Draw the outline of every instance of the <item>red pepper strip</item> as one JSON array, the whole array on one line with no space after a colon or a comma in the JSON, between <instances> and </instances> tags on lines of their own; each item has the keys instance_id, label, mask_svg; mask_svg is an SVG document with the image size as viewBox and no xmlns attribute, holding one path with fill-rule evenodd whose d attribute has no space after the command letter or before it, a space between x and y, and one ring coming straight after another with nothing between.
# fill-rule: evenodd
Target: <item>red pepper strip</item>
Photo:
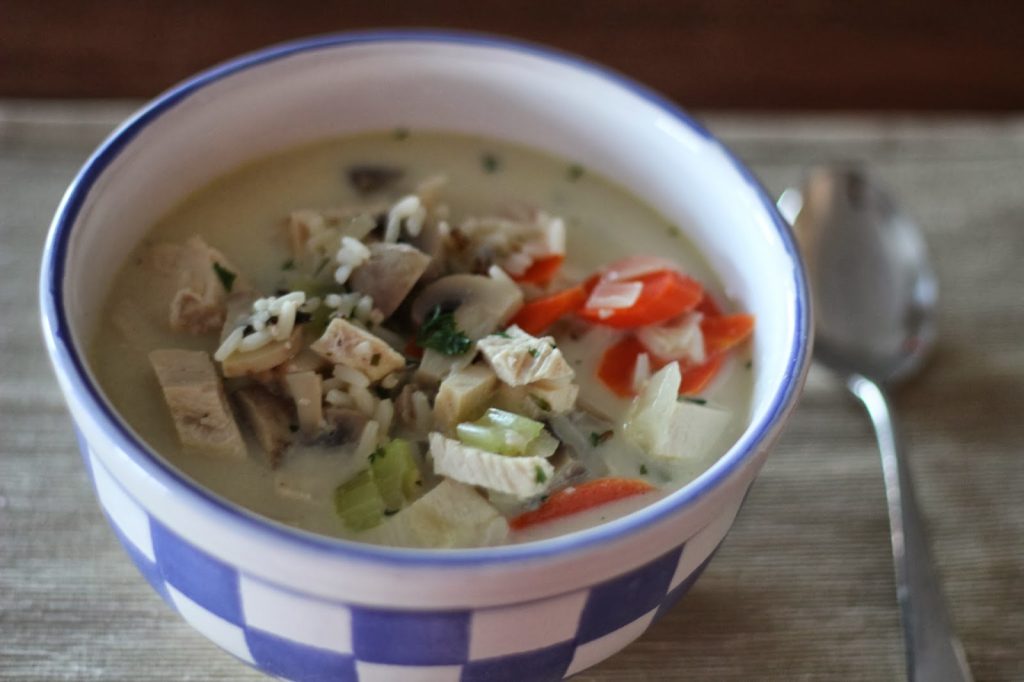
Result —
<instances>
[{"instance_id":1,"label":"red pepper strip","mask_svg":"<svg viewBox=\"0 0 1024 682\"><path fill-rule=\"evenodd\" d=\"M653 491L654 487L643 480L618 478L603 478L589 481L578 485L565 488L554 493L537 509L523 513L511 519L509 524L512 529L517 530L566 516L624 498Z\"/></svg>"},{"instance_id":2,"label":"red pepper strip","mask_svg":"<svg viewBox=\"0 0 1024 682\"><path fill-rule=\"evenodd\" d=\"M689 367L680 364L682 379L679 390L679 395L695 395L704 390L717 375L721 368L725 358L724 354L712 355L702 364Z\"/></svg>"},{"instance_id":3,"label":"red pepper strip","mask_svg":"<svg viewBox=\"0 0 1024 682\"><path fill-rule=\"evenodd\" d=\"M424 351L421 347L416 344L415 338L408 341L403 351L405 356L410 358L417 359L422 358Z\"/></svg>"},{"instance_id":4,"label":"red pepper strip","mask_svg":"<svg viewBox=\"0 0 1024 682\"><path fill-rule=\"evenodd\" d=\"M542 257L534 261L528 269L520 275L512 277L516 282L525 283L532 283L542 286L546 286L555 276L565 260L564 254L556 254L548 256Z\"/></svg>"},{"instance_id":5,"label":"red pepper strip","mask_svg":"<svg viewBox=\"0 0 1024 682\"><path fill-rule=\"evenodd\" d=\"M630 333L617 343L609 347L604 353L599 364L597 371L598 376L609 389L621 397L630 397L635 395L633 383L635 365L638 355L647 351L640 342Z\"/></svg>"},{"instance_id":6,"label":"red pepper strip","mask_svg":"<svg viewBox=\"0 0 1024 682\"><path fill-rule=\"evenodd\" d=\"M620 329L630 329L663 322L695 308L703 297L703 288L697 281L673 270L664 270L645 275L630 281L639 281L644 285L637 300L631 307L610 310L608 317L602 317L600 309L582 308L579 315L592 323Z\"/></svg>"},{"instance_id":7,"label":"red pepper strip","mask_svg":"<svg viewBox=\"0 0 1024 682\"><path fill-rule=\"evenodd\" d=\"M535 336L540 334L561 318L579 310L586 300L588 295L581 284L557 293L530 301L524 304L512 319L511 323L517 325L526 332Z\"/></svg>"},{"instance_id":8,"label":"red pepper strip","mask_svg":"<svg viewBox=\"0 0 1024 682\"><path fill-rule=\"evenodd\" d=\"M702 318L700 325L704 340L705 350L708 355L714 355L730 349L747 339L753 332L755 319L751 314L735 314L723 316Z\"/></svg>"}]
</instances>

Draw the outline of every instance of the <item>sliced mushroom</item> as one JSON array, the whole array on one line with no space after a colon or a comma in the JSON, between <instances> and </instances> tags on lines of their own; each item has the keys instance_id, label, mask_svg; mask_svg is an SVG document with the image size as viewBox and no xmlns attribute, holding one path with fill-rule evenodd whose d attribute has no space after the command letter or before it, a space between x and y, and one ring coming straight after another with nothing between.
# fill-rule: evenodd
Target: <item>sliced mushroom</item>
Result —
<instances>
[{"instance_id":1,"label":"sliced mushroom","mask_svg":"<svg viewBox=\"0 0 1024 682\"><path fill-rule=\"evenodd\" d=\"M279 464L284 450L290 445L292 437L292 417L289 403L257 384L238 390L234 395L248 423L261 447L267 455L270 466L274 469Z\"/></svg>"},{"instance_id":2,"label":"sliced mushroom","mask_svg":"<svg viewBox=\"0 0 1024 682\"><path fill-rule=\"evenodd\" d=\"M354 270L349 281L353 289L372 297L375 308L387 318L397 309L430 264L431 256L408 244L386 243L381 242L369 245L370 258L361 266Z\"/></svg>"},{"instance_id":3,"label":"sliced mushroom","mask_svg":"<svg viewBox=\"0 0 1024 682\"><path fill-rule=\"evenodd\" d=\"M439 307L444 312L453 311L457 328L471 339L476 340L492 333L507 322L523 303L522 292L514 282L496 279L485 276L468 274L457 274L440 278L422 290L413 303L411 311L412 319L417 326L421 325L434 308Z\"/></svg>"},{"instance_id":4,"label":"sliced mushroom","mask_svg":"<svg viewBox=\"0 0 1024 682\"><path fill-rule=\"evenodd\" d=\"M346 408L330 407L323 412L327 426L311 443L315 445L325 447L334 447L355 442L359 440L369 420L367 416L356 410Z\"/></svg>"}]
</instances>

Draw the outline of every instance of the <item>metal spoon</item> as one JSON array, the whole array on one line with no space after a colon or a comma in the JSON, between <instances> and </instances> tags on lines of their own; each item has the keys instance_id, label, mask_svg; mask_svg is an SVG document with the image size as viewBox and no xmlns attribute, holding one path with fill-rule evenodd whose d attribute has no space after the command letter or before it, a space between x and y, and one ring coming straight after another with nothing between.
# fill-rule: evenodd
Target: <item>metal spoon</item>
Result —
<instances>
[{"instance_id":1,"label":"metal spoon","mask_svg":"<svg viewBox=\"0 0 1024 682\"><path fill-rule=\"evenodd\" d=\"M920 367L934 340L937 285L923 240L915 225L897 210L890 198L859 169L852 167L816 168L808 176L802 193L788 189L779 199L779 209L793 225L806 263L811 286L815 319L815 358L845 381L847 389L864 404L874 426L881 455L894 559L898 600L905 640L908 678L912 682L970 681L972 677L960 642L952 630L943 595L930 554L905 455L896 434L891 407L884 387L908 376Z\"/></svg>"}]
</instances>

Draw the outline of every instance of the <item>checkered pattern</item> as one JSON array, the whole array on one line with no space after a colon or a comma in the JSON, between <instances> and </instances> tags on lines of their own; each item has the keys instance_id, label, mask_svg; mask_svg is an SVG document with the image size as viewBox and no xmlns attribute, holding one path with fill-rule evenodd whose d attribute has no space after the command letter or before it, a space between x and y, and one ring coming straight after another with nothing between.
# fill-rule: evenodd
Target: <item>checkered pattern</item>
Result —
<instances>
[{"instance_id":1,"label":"checkered pattern","mask_svg":"<svg viewBox=\"0 0 1024 682\"><path fill-rule=\"evenodd\" d=\"M588 589L528 603L474 610L442 611L401 611L376 609L313 598L258 579L203 552L147 514L114 479L94 454L85 456L103 508L123 546L148 582L187 622L230 653L269 674L290 680L335 680L361 682L399 680L403 682L554 681L576 673L603 660L642 635L651 623L690 589L731 524L732 513L718 519L687 542L639 568Z\"/></svg>"}]
</instances>

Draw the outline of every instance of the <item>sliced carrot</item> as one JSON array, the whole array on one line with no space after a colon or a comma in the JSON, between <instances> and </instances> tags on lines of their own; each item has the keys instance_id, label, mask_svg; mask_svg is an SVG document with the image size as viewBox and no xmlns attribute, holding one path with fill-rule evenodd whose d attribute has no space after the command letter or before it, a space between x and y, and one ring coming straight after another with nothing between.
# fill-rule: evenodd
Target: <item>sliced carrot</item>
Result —
<instances>
[{"instance_id":1,"label":"sliced carrot","mask_svg":"<svg viewBox=\"0 0 1024 682\"><path fill-rule=\"evenodd\" d=\"M512 529L519 530L537 524L546 522L631 496L647 493L654 490L654 486L642 480L619 478L602 478L565 488L554 493L536 510L526 512L511 519L509 524Z\"/></svg>"},{"instance_id":2,"label":"sliced carrot","mask_svg":"<svg viewBox=\"0 0 1024 682\"><path fill-rule=\"evenodd\" d=\"M632 397L635 393L633 382L635 365L639 355L646 351L642 344L630 333L617 343L609 347L603 354L597 370L597 375L610 390L622 397Z\"/></svg>"},{"instance_id":3,"label":"sliced carrot","mask_svg":"<svg viewBox=\"0 0 1024 682\"><path fill-rule=\"evenodd\" d=\"M721 368L725 358L724 354L712 355L702 364L690 367L685 366L681 364L682 379L679 390L679 395L694 395L704 390L717 375Z\"/></svg>"},{"instance_id":4,"label":"sliced carrot","mask_svg":"<svg viewBox=\"0 0 1024 682\"><path fill-rule=\"evenodd\" d=\"M753 333L755 318L750 314L733 314L714 317L705 317L700 324L704 339L705 349L709 355L714 355L732 348L747 339Z\"/></svg>"},{"instance_id":5,"label":"sliced carrot","mask_svg":"<svg viewBox=\"0 0 1024 682\"><path fill-rule=\"evenodd\" d=\"M703 297L703 288L697 281L673 270L661 270L634 279L643 284L643 288L636 302L628 308L603 311L598 309L582 308L579 315L590 322L619 329L630 329L662 322L694 309L700 302Z\"/></svg>"},{"instance_id":6,"label":"sliced carrot","mask_svg":"<svg viewBox=\"0 0 1024 682\"><path fill-rule=\"evenodd\" d=\"M560 319L579 310L586 300L588 295L583 286L579 285L551 295L532 300L524 304L512 319L512 323L517 325L529 334L538 335Z\"/></svg>"},{"instance_id":7,"label":"sliced carrot","mask_svg":"<svg viewBox=\"0 0 1024 682\"><path fill-rule=\"evenodd\" d=\"M516 282L536 284L542 286L546 286L555 276L565 260L564 254L556 254L536 259L527 270L520 275L512 277Z\"/></svg>"}]
</instances>

